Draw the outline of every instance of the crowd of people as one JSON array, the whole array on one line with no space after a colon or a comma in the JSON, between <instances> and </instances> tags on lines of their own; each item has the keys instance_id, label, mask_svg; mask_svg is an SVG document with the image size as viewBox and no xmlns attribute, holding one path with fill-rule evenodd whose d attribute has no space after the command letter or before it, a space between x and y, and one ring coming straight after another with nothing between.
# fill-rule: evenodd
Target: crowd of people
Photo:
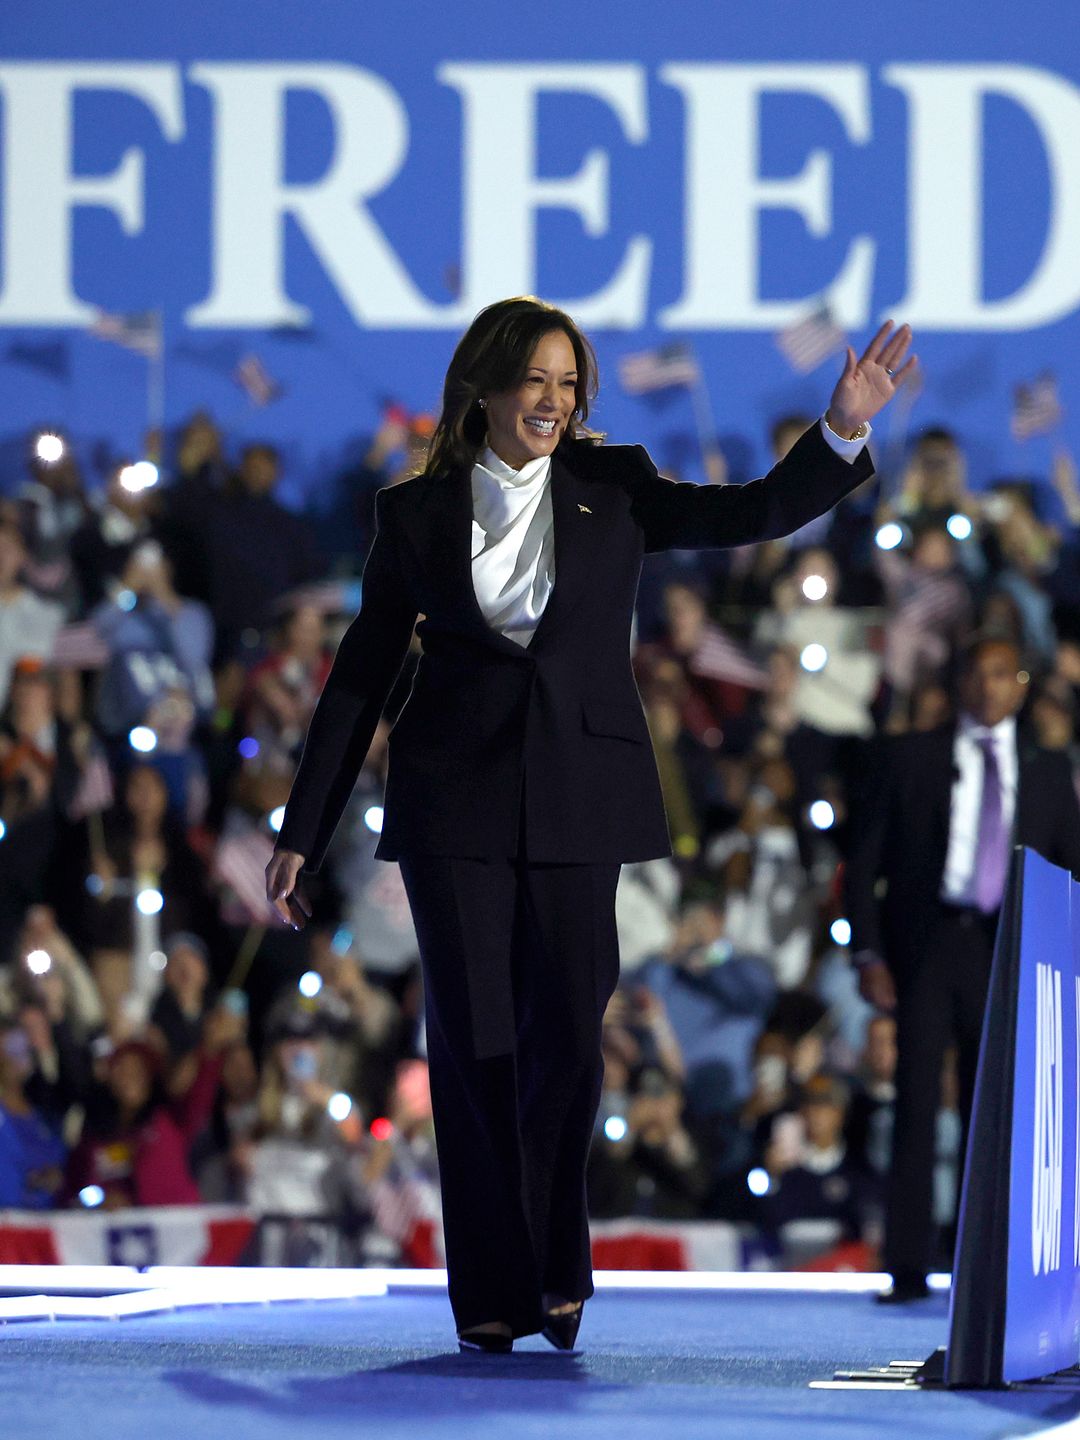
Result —
<instances>
[{"instance_id":1,"label":"crowd of people","mask_svg":"<svg viewBox=\"0 0 1080 1440\"><path fill-rule=\"evenodd\" d=\"M431 422L392 411L318 523L275 499L280 459L270 445L248 445L235 456L209 415L192 416L151 484L144 467L117 464L101 486L88 486L70 447L46 458L31 444L26 475L0 497L0 1207L37 1210L239 1201L264 1214L329 1218L362 1241L357 1254L421 1261L416 1215L437 1216L437 1157L426 1078L423 998L415 936L397 863L376 860L388 732L409 691L419 646L415 640L322 871L307 887L314 920L302 933L283 927L265 901L263 872L335 644L356 608L356 582L372 537L375 491L419 469ZM937 426L914 438L901 475L872 483L794 536L743 549L663 552L645 560L632 657L663 785L674 856L623 867L617 901L623 976L604 1020L605 1083L588 1172L592 1216L739 1222L769 1264L875 1254L892 1139L896 1025L859 996L840 885L854 777L875 737L943 725L955 707L957 658L968 635L991 627L1018 645L1028 678L1024 719L1037 743L1077 760L1076 712L1080 691L1080 487L1071 455L1059 448L1049 476L1004 476L977 493L968 488L959 437ZM934 1190L943 1264L956 1207L958 1136L954 1064L943 1069ZM770 429L776 460L814 420L787 414ZM709 483L728 481L714 455Z\"/></svg>"}]
</instances>

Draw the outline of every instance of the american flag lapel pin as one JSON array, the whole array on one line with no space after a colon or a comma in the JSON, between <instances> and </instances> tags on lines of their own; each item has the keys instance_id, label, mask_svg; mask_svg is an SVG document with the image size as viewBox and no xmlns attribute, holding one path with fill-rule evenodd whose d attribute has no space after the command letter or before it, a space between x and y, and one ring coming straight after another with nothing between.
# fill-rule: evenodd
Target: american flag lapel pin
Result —
<instances>
[{"instance_id":1,"label":"american flag lapel pin","mask_svg":"<svg viewBox=\"0 0 1080 1440\"><path fill-rule=\"evenodd\" d=\"M579 511L586 513L593 513L589 507L579 502L578 505Z\"/></svg>"}]
</instances>

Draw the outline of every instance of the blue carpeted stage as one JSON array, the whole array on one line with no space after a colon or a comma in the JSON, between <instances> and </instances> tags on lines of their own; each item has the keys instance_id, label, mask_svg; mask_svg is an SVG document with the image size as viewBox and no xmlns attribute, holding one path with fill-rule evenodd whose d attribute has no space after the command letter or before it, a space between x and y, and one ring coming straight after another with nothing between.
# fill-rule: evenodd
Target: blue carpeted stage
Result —
<instances>
[{"instance_id":1,"label":"blue carpeted stage","mask_svg":"<svg viewBox=\"0 0 1080 1440\"><path fill-rule=\"evenodd\" d=\"M476 1437L653 1440L734 1437L745 1440L913 1438L1006 1437L1042 1433L1080 1415L1080 1388L1056 1383L1005 1392L916 1392L811 1390L810 1381L830 1378L836 1368L873 1367L897 1358L922 1359L946 1340L947 1299L943 1294L900 1310L876 1306L868 1294L600 1289L589 1304L576 1356L557 1353L539 1336L520 1341L507 1358L459 1355L444 1291L400 1288L380 1297L189 1309L117 1320L46 1320L0 1327L0 1434L25 1440L48 1436L93 1440L270 1440L276 1436Z\"/></svg>"}]
</instances>

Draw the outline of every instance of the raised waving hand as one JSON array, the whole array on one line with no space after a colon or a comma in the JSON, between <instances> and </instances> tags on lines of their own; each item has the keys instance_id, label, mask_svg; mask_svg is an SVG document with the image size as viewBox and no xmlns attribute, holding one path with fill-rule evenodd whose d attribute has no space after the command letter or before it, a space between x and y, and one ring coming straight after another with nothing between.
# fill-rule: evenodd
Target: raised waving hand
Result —
<instances>
[{"instance_id":1,"label":"raised waving hand","mask_svg":"<svg viewBox=\"0 0 1080 1440\"><path fill-rule=\"evenodd\" d=\"M901 365L912 339L911 327L906 323L894 330L892 319L886 320L870 341L861 357L857 359L854 348L848 345L844 368L833 391L827 415L828 424L840 434L850 435L885 406L907 379L917 363L917 357L914 353Z\"/></svg>"}]
</instances>

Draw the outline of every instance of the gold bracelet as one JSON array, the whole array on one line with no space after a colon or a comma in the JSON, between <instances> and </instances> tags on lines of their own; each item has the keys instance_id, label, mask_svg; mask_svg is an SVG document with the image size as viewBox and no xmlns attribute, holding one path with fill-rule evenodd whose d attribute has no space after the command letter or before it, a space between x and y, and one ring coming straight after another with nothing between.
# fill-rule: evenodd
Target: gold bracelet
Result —
<instances>
[{"instance_id":1,"label":"gold bracelet","mask_svg":"<svg viewBox=\"0 0 1080 1440\"><path fill-rule=\"evenodd\" d=\"M855 434L849 437L842 435L834 429L828 421L826 413L823 417L826 425L829 430L839 438L847 440L855 440L866 437L867 429L867 421L862 421Z\"/></svg>"}]
</instances>

